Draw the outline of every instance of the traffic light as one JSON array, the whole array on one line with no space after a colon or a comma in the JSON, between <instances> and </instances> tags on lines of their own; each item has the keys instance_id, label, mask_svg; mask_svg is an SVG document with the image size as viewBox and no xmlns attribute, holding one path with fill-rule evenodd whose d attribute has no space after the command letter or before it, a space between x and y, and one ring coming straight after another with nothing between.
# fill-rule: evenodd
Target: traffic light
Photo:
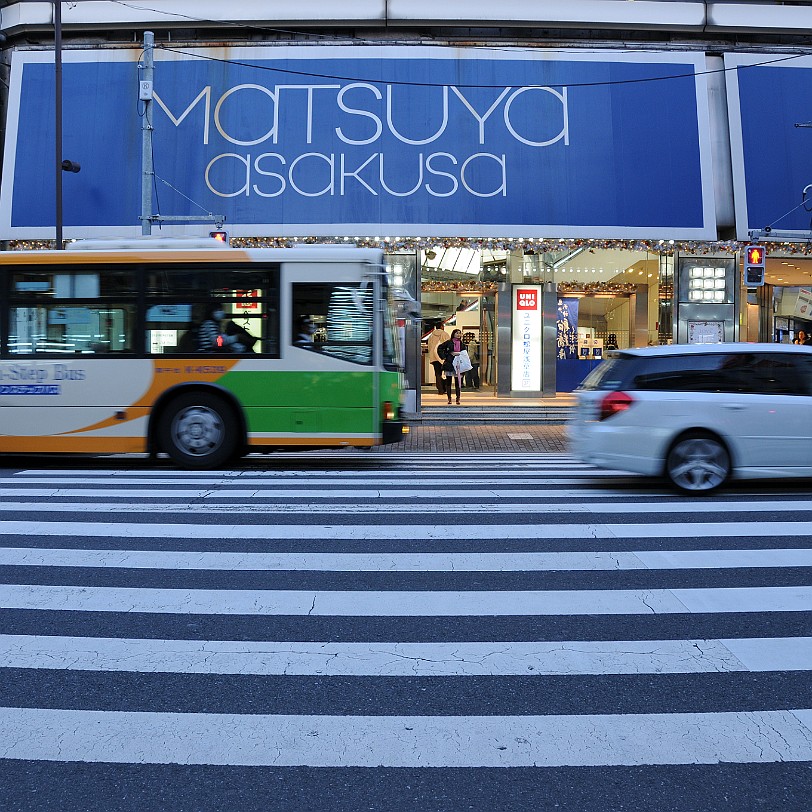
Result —
<instances>
[{"instance_id":1,"label":"traffic light","mask_svg":"<svg viewBox=\"0 0 812 812\"><path fill-rule=\"evenodd\" d=\"M223 230L218 230L210 232L210 236L216 240L227 244L229 241L228 232Z\"/></svg>"},{"instance_id":2,"label":"traffic light","mask_svg":"<svg viewBox=\"0 0 812 812\"><path fill-rule=\"evenodd\" d=\"M744 281L745 287L750 288L759 287L764 285L764 281L766 262L766 251L764 247L760 245L748 245L745 250L744 273Z\"/></svg>"}]
</instances>

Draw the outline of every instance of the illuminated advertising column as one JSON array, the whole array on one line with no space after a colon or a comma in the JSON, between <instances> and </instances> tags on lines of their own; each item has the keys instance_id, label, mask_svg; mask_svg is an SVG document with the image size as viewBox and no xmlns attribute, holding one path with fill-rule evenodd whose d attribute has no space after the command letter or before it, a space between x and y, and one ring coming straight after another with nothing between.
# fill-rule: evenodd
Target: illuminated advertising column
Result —
<instances>
[{"instance_id":1,"label":"illuminated advertising column","mask_svg":"<svg viewBox=\"0 0 812 812\"><path fill-rule=\"evenodd\" d=\"M542 333L542 308L541 285L513 285L512 322L511 389L515 392L535 393L541 391Z\"/></svg>"}]
</instances>

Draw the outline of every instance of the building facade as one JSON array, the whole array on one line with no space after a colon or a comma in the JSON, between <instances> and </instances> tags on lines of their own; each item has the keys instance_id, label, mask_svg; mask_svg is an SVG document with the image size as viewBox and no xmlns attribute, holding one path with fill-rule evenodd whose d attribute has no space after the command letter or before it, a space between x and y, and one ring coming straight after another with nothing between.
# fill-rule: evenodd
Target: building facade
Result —
<instances>
[{"instance_id":1,"label":"building facade","mask_svg":"<svg viewBox=\"0 0 812 812\"><path fill-rule=\"evenodd\" d=\"M808 160L812 112L805 109L812 87L812 9L806 3L573 0L504 3L360 0L340 9L327 2L236 3L225 20L220 5L179 1L151 4L115 2L63 3L2 3L4 152L0 193L0 236L11 248L54 240L57 225L65 238L152 233L198 235L222 224L235 245L293 245L298 242L342 242L385 247L392 283L422 301L422 321L404 320L404 348L414 409L433 381L420 341L438 321L479 341L481 389L512 398L548 396L571 390L608 348L673 342L792 341L801 328L812 333L812 263L806 258L812 227ZM768 250L765 286L747 288L741 273L743 248L755 240ZM54 170L63 159L81 167L79 173Z\"/></svg>"}]
</instances>

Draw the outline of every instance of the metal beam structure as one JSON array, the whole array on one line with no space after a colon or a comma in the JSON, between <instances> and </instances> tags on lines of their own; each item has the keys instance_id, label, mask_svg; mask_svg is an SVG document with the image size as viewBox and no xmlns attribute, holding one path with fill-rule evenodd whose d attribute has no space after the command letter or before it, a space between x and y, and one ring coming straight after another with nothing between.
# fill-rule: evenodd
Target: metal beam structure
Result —
<instances>
[{"instance_id":1,"label":"metal beam structure","mask_svg":"<svg viewBox=\"0 0 812 812\"><path fill-rule=\"evenodd\" d=\"M688 0L548 0L509 0L496 4L479 0L377 0L362 0L338 5L332 0L277 0L272 5L262 0L241 0L226 7L218 0L176 0L154 4L125 4L103 0L76 0L63 8L64 25L72 30L103 31L149 27L162 29L220 27L238 30L243 26L297 26L301 28L382 27L392 30L414 27L541 28L593 30L699 32L712 36L727 33L764 33L807 36L812 26L812 7L806 4L778 4L761 0L740 0L736 2ZM4 4L0 30L10 34L51 29L51 3L37 0L18 0Z\"/></svg>"}]
</instances>

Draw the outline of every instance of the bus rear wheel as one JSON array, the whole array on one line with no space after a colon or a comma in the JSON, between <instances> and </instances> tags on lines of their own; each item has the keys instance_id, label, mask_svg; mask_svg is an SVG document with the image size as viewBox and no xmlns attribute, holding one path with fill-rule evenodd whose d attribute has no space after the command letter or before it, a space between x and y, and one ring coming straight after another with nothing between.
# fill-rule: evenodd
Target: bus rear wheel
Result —
<instances>
[{"instance_id":1,"label":"bus rear wheel","mask_svg":"<svg viewBox=\"0 0 812 812\"><path fill-rule=\"evenodd\" d=\"M171 402L162 416L159 426L159 440L161 449L176 463L184 468L207 469L219 467L236 456L239 446L239 435L236 417L232 409L223 399L213 395L195 392L181 395Z\"/></svg>"}]
</instances>

